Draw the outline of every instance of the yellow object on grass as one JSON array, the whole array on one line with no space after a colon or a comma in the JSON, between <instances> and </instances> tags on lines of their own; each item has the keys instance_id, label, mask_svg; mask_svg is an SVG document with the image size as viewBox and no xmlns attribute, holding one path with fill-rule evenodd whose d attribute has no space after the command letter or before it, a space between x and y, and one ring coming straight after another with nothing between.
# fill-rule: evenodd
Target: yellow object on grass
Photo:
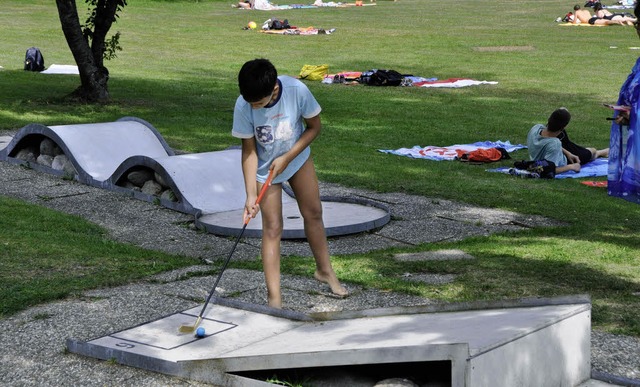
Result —
<instances>
[{"instance_id":1,"label":"yellow object on grass","mask_svg":"<svg viewBox=\"0 0 640 387\"><path fill-rule=\"evenodd\" d=\"M319 81L323 80L328 73L328 64L323 64L321 65L304 65L301 70L299 76L300 79L310 80L315 81Z\"/></svg>"}]
</instances>

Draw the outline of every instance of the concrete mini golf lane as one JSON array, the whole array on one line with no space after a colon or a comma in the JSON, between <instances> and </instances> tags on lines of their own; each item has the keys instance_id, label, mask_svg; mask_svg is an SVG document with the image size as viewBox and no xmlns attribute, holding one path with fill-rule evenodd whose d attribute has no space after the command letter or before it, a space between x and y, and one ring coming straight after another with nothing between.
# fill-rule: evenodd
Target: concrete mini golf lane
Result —
<instances>
[{"instance_id":1,"label":"concrete mini golf lane","mask_svg":"<svg viewBox=\"0 0 640 387\"><path fill-rule=\"evenodd\" d=\"M399 364L424 364L443 361L450 365L450 386L533 386L552 385L577 386L590 378L590 302L578 298L566 300L544 300L503 304L485 304L480 307L461 306L458 310L450 305L442 308L397 308L314 316L222 300L208 309L201 325L207 332L204 339L178 333L179 325L195 323L200 306L146 324L85 342L68 339L67 348L72 352L102 359L112 359L122 364L220 385L248 386L269 384L242 374L250 371L283 370L341 366Z\"/></svg>"}]
</instances>

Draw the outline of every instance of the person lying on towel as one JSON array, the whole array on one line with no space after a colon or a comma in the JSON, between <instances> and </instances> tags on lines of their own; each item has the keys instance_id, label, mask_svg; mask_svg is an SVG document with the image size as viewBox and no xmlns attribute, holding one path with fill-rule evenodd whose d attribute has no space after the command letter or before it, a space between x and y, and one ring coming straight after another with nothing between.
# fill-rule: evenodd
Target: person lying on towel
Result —
<instances>
[{"instance_id":1,"label":"person lying on towel","mask_svg":"<svg viewBox=\"0 0 640 387\"><path fill-rule=\"evenodd\" d=\"M583 24L585 23L593 25L625 25L626 23L622 20L615 19L617 20L608 19L594 15L592 15L589 11L585 9L581 9L580 5L575 5L573 9L575 11L573 12L574 16L571 23L576 24Z\"/></svg>"},{"instance_id":2,"label":"person lying on towel","mask_svg":"<svg viewBox=\"0 0 640 387\"><path fill-rule=\"evenodd\" d=\"M585 148L570 141L566 130L571 118L569 111L565 108L559 108L554 111L548 119L547 125L539 124L534 125L530 130L527 137L527 143L530 160L547 160L553 162L556 166L556 173L561 173L567 171L572 171L579 172L582 165L594 160L599 157L608 157L609 148L598 150L594 148Z\"/></svg>"},{"instance_id":3,"label":"person lying on towel","mask_svg":"<svg viewBox=\"0 0 640 387\"><path fill-rule=\"evenodd\" d=\"M601 19L614 21L618 22L622 22L624 24L632 26L638 20L634 16L621 13L612 13L605 9L601 3L596 3L593 8L595 13L595 16Z\"/></svg>"},{"instance_id":4,"label":"person lying on towel","mask_svg":"<svg viewBox=\"0 0 640 387\"><path fill-rule=\"evenodd\" d=\"M238 4L234 4L231 6L238 8L246 9L269 10L277 9L278 7L272 4L267 0L239 0Z\"/></svg>"}]
</instances>

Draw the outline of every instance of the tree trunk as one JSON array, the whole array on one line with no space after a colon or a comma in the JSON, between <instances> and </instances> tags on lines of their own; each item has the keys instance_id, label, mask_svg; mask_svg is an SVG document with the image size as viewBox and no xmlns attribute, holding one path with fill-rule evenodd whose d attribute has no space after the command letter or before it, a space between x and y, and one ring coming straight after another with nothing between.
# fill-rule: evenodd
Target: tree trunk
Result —
<instances>
[{"instance_id":1,"label":"tree trunk","mask_svg":"<svg viewBox=\"0 0 640 387\"><path fill-rule=\"evenodd\" d=\"M95 27L93 32L92 47L91 47L94 59L99 68L103 68L103 60L107 35L112 25L115 20L115 16L119 2L119 0L99 0L96 6L96 14L94 22Z\"/></svg>"},{"instance_id":2,"label":"tree trunk","mask_svg":"<svg viewBox=\"0 0 640 387\"><path fill-rule=\"evenodd\" d=\"M109 78L108 71L103 65L104 37L110 27L115 14L115 10L107 22L108 26L102 26L101 38L94 36L92 42L95 47L92 49L83 34L79 20L75 0L56 0L56 3L64 35L78 67L81 83L80 87L74 92L76 96L87 102L106 102L109 98L109 94L107 84ZM106 1L107 4L112 2Z\"/></svg>"}]
</instances>

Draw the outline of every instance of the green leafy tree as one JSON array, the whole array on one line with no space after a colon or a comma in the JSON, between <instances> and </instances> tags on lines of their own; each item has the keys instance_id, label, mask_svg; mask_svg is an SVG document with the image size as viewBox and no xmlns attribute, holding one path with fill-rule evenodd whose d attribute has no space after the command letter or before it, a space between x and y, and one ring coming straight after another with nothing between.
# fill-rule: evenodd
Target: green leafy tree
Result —
<instances>
[{"instance_id":1,"label":"green leafy tree","mask_svg":"<svg viewBox=\"0 0 640 387\"><path fill-rule=\"evenodd\" d=\"M89 15L83 25L79 18L75 0L56 0L57 9L65 37L79 70L81 84L73 93L75 97L87 102L106 102L109 98L108 84L109 72L103 62L116 57L116 51L121 50L119 43L119 32L107 38L110 29L120 13L127 4L127 0L83 0L88 6Z\"/></svg>"}]
</instances>

